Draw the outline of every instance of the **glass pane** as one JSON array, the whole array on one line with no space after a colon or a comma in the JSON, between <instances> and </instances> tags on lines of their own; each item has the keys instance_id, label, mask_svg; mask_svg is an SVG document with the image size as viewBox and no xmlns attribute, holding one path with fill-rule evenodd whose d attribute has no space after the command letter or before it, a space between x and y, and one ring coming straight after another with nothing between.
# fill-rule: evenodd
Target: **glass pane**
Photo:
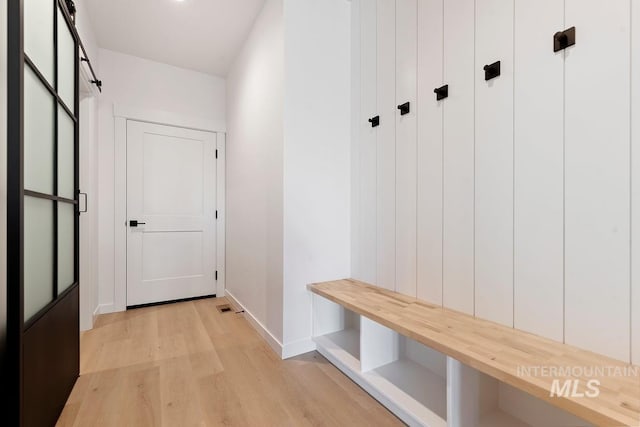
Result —
<instances>
[{"instance_id":1,"label":"glass pane","mask_svg":"<svg viewBox=\"0 0 640 427\"><path fill-rule=\"evenodd\" d=\"M54 2L51 0L29 0L24 2L24 48L26 53L49 83L53 86L54 66Z\"/></svg>"},{"instance_id":2,"label":"glass pane","mask_svg":"<svg viewBox=\"0 0 640 427\"><path fill-rule=\"evenodd\" d=\"M54 157L54 102L53 98L31 69L25 65L24 79L24 185L25 189L53 195Z\"/></svg>"},{"instance_id":3,"label":"glass pane","mask_svg":"<svg viewBox=\"0 0 640 427\"><path fill-rule=\"evenodd\" d=\"M29 197L25 197L24 202L24 317L25 321L29 319L53 299L53 241L54 237L53 220L53 201Z\"/></svg>"},{"instance_id":4,"label":"glass pane","mask_svg":"<svg viewBox=\"0 0 640 427\"><path fill-rule=\"evenodd\" d=\"M58 89L58 93L68 108L75 113L75 57L75 43L72 35L65 21L62 13L58 10Z\"/></svg>"},{"instance_id":5,"label":"glass pane","mask_svg":"<svg viewBox=\"0 0 640 427\"><path fill-rule=\"evenodd\" d=\"M58 106L58 119L59 123L58 128L58 196L70 199L75 199L74 164L74 136L75 124L64 109Z\"/></svg>"},{"instance_id":6,"label":"glass pane","mask_svg":"<svg viewBox=\"0 0 640 427\"><path fill-rule=\"evenodd\" d=\"M74 229L75 209L75 205L59 202L58 205L58 295L74 283L75 279L75 265L74 256L75 234Z\"/></svg>"}]
</instances>

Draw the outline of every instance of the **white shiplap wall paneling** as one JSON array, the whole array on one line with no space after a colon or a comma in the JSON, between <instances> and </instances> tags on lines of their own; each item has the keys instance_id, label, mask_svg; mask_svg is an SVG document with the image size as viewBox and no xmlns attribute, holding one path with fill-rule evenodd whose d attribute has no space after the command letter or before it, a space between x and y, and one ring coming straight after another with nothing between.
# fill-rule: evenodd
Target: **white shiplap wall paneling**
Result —
<instances>
[{"instance_id":1,"label":"white shiplap wall paneling","mask_svg":"<svg viewBox=\"0 0 640 427\"><path fill-rule=\"evenodd\" d=\"M576 45L566 50L565 71L565 335L566 343L629 361L630 348L630 94L630 1L566 0L566 27L576 26Z\"/></svg>"},{"instance_id":2,"label":"white shiplap wall paneling","mask_svg":"<svg viewBox=\"0 0 640 427\"><path fill-rule=\"evenodd\" d=\"M514 0L476 0L476 47L475 174L475 315L509 326L513 325L513 46ZM501 75L486 82L483 66L501 61Z\"/></svg>"},{"instance_id":3,"label":"white shiplap wall paneling","mask_svg":"<svg viewBox=\"0 0 640 427\"><path fill-rule=\"evenodd\" d=\"M420 0L418 4L417 14L418 20L417 41L417 126L417 297L432 303L442 305L442 196L443 112L445 100L437 101L433 90L445 84L443 78L443 0Z\"/></svg>"},{"instance_id":4,"label":"white shiplap wall paneling","mask_svg":"<svg viewBox=\"0 0 640 427\"><path fill-rule=\"evenodd\" d=\"M446 0L444 4L444 80L449 86L449 96L444 104L443 148L444 152L443 167L444 181L443 208L443 306L472 314L474 310L474 79L475 73L474 60L475 4L474 0Z\"/></svg>"},{"instance_id":5,"label":"white shiplap wall paneling","mask_svg":"<svg viewBox=\"0 0 640 427\"><path fill-rule=\"evenodd\" d=\"M417 173L417 123L416 118L417 80L417 0L396 0L396 104L410 103L410 113L402 115L396 110L396 288L398 292L413 296L417 296L416 283L417 266L416 257Z\"/></svg>"},{"instance_id":6,"label":"white shiplap wall paneling","mask_svg":"<svg viewBox=\"0 0 640 427\"><path fill-rule=\"evenodd\" d=\"M377 250L376 240L377 234L377 137L377 127L372 127L368 120L378 115L377 108L377 8L376 2L368 1L361 1L360 6L361 17L360 26L361 39L360 43L361 93L361 112L359 149L360 153L359 178L360 215L358 224L360 240L359 261L359 279L375 284L377 280L376 274Z\"/></svg>"},{"instance_id":7,"label":"white shiplap wall paneling","mask_svg":"<svg viewBox=\"0 0 640 427\"><path fill-rule=\"evenodd\" d=\"M632 233L632 317L631 321L632 343L632 363L640 366L640 0L631 0L632 14L632 69L632 156Z\"/></svg>"},{"instance_id":8,"label":"white shiplap wall paneling","mask_svg":"<svg viewBox=\"0 0 640 427\"><path fill-rule=\"evenodd\" d=\"M640 364L640 250L631 252L630 243L640 247L640 225L640 196L640 167L640 149L630 150L640 145L640 106L630 110L632 99L640 105L640 74L629 69L640 70L640 55L631 49L640 45L640 0L575 0L530 2L523 0L379 0L359 3L359 117L357 150L357 224L354 277L440 304L538 334ZM577 27L577 43L563 52L552 52L552 33L573 26ZM501 77L485 83L482 65L501 60ZM436 102L433 88L449 84L449 98ZM401 117L395 106L411 101L411 114ZM366 120L379 114L380 126L373 129Z\"/></svg>"},{"instance_id":9,"label":"white shiplap wall paneling","mask_svg":"<svg viewBox=\"0 0 640 427\"><path fill-rule=\"evenodd\" d=\"M396 124L396 73L395 52L396 44L395 40L396 6L395 0L377 0L377 95L378 113L380 117L380 125L377 129L377 276L377 285L394 291L396 285L395 261L396 243L395 231L396 225Z\"/></svg>"},{"instance_id":10,"label":"white shiplap wall paneling","mask_svg":"<svg viewBox=\"0 0 640 427\"><path fill-rule=\"evenodd\" d=\"M552 0L515 0L515 5L514 164L515 183L514 230L514 327L559 341L563 340L563 288L564 284L563 255L563 225L564 75L564 51L554 53L551 47L552 35L564 29L564 1ZM540 315L544 306L544 315Z\"/></svg>"}]
</instances>

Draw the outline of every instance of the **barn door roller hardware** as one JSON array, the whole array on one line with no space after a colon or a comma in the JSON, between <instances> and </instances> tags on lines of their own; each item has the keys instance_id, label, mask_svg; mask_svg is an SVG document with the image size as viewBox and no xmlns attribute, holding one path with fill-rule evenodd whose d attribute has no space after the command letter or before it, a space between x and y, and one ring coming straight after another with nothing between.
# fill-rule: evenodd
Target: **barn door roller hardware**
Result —
<instances>
[{"instance_id":1,"label":"barn door roller hardware","mask_svg":"<svg viewBox=\"0 0 640 427\"><path fill-rule=\"evenodd\" d=\"M90 83L95 84L97 88L101 91L102 87L102 81L100 80L91 80Z\"/></svg>"},{"instance_id":2,"label":"barn door roller hardware","mask_svg":"<svg viewBox=\"0 0 640 427\"><path fill-rule=\"evenodd\" d=\"M374 128L378 126L379 126L380 122L380 117L378 116L376 116L369 119L368 120L369 123L371 123L371 127Z\"/></svg>"},{"instance_id":3,"label":"barn door roller hardware","mask_svg":"<svg viewBox=\"0 0 640 427\"><path fill-rule=\"evenodd\" d=\"M501 70L501 65L500 61L497 61L492 64L486 65L484 66L485 76L485 81L487 81L497 77L500 76Z\"/></svg>"},{"instance_id":4,"label":"barn door roller hardware","mask_svg":"<svg viewBox=\"0 0 640 427\"><path fill-rule=\"evenodd\" d=\"M559 52L557 51L563 50L570 46L575 45L575 37L576 31L575 27L571 27L571 28L558 32L554 34L554 52Z\"/></svg>"},{"instance_id":5,"label":"barn door roller hardware","mask_svg":"<svg viewBox=\"0 0 640 427\"><path fill-rule=\"evenodd\" d=\"M397 106L397 109L400 110L401 115L405 115L409 113L410 111L410 102L407 102L403 104Z\"/></svg>"},{"instance_id":6,"label":"barn door roller hardware","mask_svg":"<svg viewBox=\"0 0 640 427\"><path fill-rule=\"evenodd\" d=\"M75 23L76 8L75 4L73 0L65 0L67 10L73 21Z\"/></svg>"},{"instance_id":7,"label":"barn door roller hardware","mask_svg":"<svg viewBox=\"0 0 640 427\"><path fill-rule=\"evenodd\" d=\"M447 98L448 96L448 85L445 85L438 88L434 89L434 93L436 94L436 98L437 100L441 100Z\"/></svg>"},{"instance_id":8,"label":"barn door roller hardware","mask_svg":"<svg viewBox=\"0 0 640 427\"><path fill-rule=\"evenodd\" d=\"M74 25L70 27L74 37L78 42L81 52L81 56L80 58L82 62L86 62L92 77L89 83L95 84L99 91L102 92L102 81L97 78L96 74L85 48L75 26L75 20L76 7L73 0L57 0L59 6L62 13L66 15L70 21L74 22Z\"/></svg>"}]
</instances>

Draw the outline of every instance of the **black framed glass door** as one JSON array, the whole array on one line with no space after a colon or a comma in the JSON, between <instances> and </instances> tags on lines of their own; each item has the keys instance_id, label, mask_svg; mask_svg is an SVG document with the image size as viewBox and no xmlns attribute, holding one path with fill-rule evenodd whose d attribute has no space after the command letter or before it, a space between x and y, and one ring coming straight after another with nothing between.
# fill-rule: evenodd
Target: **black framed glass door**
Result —
<instances>
[{"instance_id":1,"label":"black framed glass door","mask_svg":"<svg viewBox=\"0 0 640 427\"><path fill-rule=\"evenodd\" d=\"M15 371L10 373L8 387L15 405L7 408L15 417L17 426L45 426L54 425L78 376L79 358L78 149L78 91L79 41L64 0L8 0L8 197L7 245L8 347Z\"/></svg>"}]
</instances>

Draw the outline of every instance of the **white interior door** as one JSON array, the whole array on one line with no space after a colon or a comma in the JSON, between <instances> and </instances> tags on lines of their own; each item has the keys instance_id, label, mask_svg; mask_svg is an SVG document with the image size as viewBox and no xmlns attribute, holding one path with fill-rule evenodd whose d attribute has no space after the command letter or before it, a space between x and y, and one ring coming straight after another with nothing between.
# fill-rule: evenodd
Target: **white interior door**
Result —
<instances>
[{"instance_id":1,"label":"white interior door","mask_svg":"<svg viewBox=\"0 0 640 427\"><path fill-rule=\"evenodd\" d=\"M216 293L215 271L216 267L216 158L216 134L132 121L127 121L127 306L131 306L211 295Z\"/></svg>"}]
</instances>

